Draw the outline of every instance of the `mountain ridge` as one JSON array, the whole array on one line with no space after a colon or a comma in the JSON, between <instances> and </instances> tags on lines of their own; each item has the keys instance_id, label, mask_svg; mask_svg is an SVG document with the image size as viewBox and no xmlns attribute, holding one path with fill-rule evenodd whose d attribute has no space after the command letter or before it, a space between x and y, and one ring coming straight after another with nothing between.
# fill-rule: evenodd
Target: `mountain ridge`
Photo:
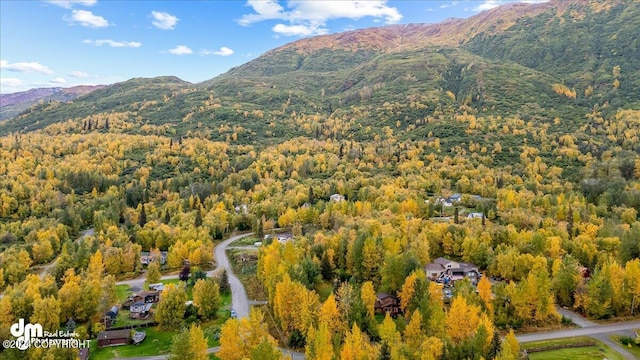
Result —
<instances>
[{"instance_id":1,"label":"mountain ridge","mask_svg":"<svg viewBox=\"0 0 640 360\"><path fill-rule=\"evenodd\" d=\"M39 88L35 88L25 91L7 94L0 94L0 121L9 119L41 101L60 101L64 102L71 101L79 97L87 94L95 90L105 87L105 85L79 85L66 88L61 87Z\"/></svg>"},{"instance_id":2,"label":"mountain ridge","mask_svg":"<svg viewBox=\"0 0 640 360\"><path fill-rule=\"evenodd\" d=\"M452 19L436 24L409 24L357 30L299 40L266 52L257 58L204 82L192 84L175 77L139 78L111 85L78 99L72 104L36 107L18 116L11 125L0 126L0 133L35 130L57 122L118 113L134 124L126 127L127 132L140 132L143 125L159 126L183 136L196 134L222 140L233 133L223 129L241 129L238 141L247 141L261 132L281 138L327 133L331 136L339 136L326 128L338 118L353 118L340 136L360 138L371 137L373 133L398 122L397 131L410 136L427 136L435 125L424 120L432 117L448 121L463 112L479 116L519 117L546 125L559 117L572 124L572 132L595 106L608 116L620 108L634 108L640 99L634 89L639 68L631 50L620 51L619 56L608 54L590 58L589 50L609 41L616 50L625 44L622 40L612 41L616 34L640 33L640 24L633 20L615 27L605 23L615 20L640 18L639 2L565 1L554 0L536 5L508 4L479 14L467 19ZM555 55L532 60L528 50L546 42L557 48ZM359 114L375 114L386 104L398 104L402 109L385 120ZM313 130L296 128L295 117L320 116L318 124L309 125ZM572 51L593 61L568 61ZM602 30L585 37L583 27L598 27ZM615 67L624 64L621 75L616 75ZM417 109L407 107L410 102L421 103Z\"/></svg>"}]
</instances>

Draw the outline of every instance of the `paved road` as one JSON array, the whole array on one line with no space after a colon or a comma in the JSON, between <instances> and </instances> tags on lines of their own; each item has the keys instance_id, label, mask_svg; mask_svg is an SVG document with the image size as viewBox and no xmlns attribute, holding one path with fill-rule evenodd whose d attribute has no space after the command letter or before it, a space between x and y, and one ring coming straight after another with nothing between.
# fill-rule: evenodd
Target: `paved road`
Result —
<instances>
[{"instance_id":1,"label":"paved road","mask_svg":"<svg viewBox=\"0 0 640 360\"><path fill-rule=\"evenodd\" d=\"M600 325L593 322L570 310L556 305L556 310L563 316L571 319L574 324L581 328L596 327ZM609 338L609 333L600 334L592 336L596 339L607 345L615 351L619 353L626 359L632 360L637 358L633 354L619 344Z\"/></svg>"},{"instance_id":2,"label":"paved road","mask_svg":"<svg viewBox=\"0 0 640 360\"><path fill-rule=\"evenodd\" d=\"M615 351L621 354L625 359L629 360L633 360L637 359L635 355L631 353L626 349L622 346L614 341L612 341L609 337L610 334L602 334L593 336L596 339L602 342L607 345Z\"/></svg>"},{"instance_id":3,"label":"paved road","mask_svg":"<svg viewBox=\"0 0 640 360\"><path fill-rule=\"evenodd\" d=\"M573 323L579 327L586 327L597 326L597 324L568 309L556 305L556 309L559 314L567 318L571 319Z\"/></svg>"},{"instance_id":4,"label":"paved road","mask_svg":"<svg viewBox=\"0 0 640 360\"><path fill-rule=\"evenodd\" d=\"M253 235L253 233L249 233L231 237L217 245L214 250L215 257L218 267L226 269L232 297L232 307L236 312L238 318L248 317L250 308L248 297L243 284L232 271L226 252L227 247L233 242L248 236Z\"/></svg>"},{"instance_id":5,"label":"paved road","mask_svg":"<svg viewBox=\"0 0 640 360\"><path fill-rule=\"evenodd\" d=\"M581 328L548 332L532 333L516 335L518 341L522 343L535 341L582 336L592 336L604 334L610 334L623 331L632 330L640 328L640 321L633 321L631 322L625 322L606 325L599 325Z\"/></svg>"}]
</instances>

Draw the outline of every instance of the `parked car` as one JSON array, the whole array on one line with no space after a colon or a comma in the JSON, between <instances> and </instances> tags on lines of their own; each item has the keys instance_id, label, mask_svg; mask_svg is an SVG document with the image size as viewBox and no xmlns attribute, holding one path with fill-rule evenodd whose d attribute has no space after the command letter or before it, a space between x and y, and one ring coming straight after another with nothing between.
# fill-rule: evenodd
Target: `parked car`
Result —
<instances>
[{"instance_id":1,"label":"parked car","mask_svg":"<svg viewBox=\"0 0 640 360\"><path fill-rule=\"evenodd\" d=\"M231 309L231 312L230 317L233 318L237 318L237 315L235 310L233 309Z\"/></svg>"}]
</instances>

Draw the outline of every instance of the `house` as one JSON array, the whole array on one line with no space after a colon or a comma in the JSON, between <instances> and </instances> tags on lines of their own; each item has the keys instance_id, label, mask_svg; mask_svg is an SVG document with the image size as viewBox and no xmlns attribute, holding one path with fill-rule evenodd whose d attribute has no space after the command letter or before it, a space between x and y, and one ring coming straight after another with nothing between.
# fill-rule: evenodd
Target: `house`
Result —
<instances>
[{"instance_id":1,"label":"house","mask_svg":"<svg viewBox=\"0 0 640 360\"><path fill-rule=\"evenodd\" d=\"M341 202L345 200L345 197L342 195L338 194L334 194L330 196L330 201L337 202Z\"/></svg>"},{"instance_id":2,"label":"house","mask_svg":"<svg viewBox=\"0 0 640 360\"><path fill-rule=\"evenodd\" d=\"M130 336L131 330L126 329L124 330L117 330L103 331L98 333L97 337L98 347L113 346L124 345L128 344Z\"/></svg>"},{"instance_id":3,"label":"house","mask_svg":"<svg viewBox=\"0 0 640 360\"><path fill-rule=\"evenodd\" d=\"M446 270L442 265L435 263L430 263L425 266L425 271L428 279L435 279L440 277Z\"/></svg>"},{"instance_id":4,"label":"house","mask_svg":"<svg viewBox=\"0 0 640 360\"><path fill-rule=\"evenodd\" d=\"M446 284L452 281L460 280L466 277L471 279L472 283L476 284L480 276L477 266L473 264L464 262L458 262L441 257L440 257L425 266L425 271L428 278L439 282L443 282Z\"/></svg>"},{"instance_id":5,"label":"house","mask_svg":"<svg viewBox=\"0 0 640 360\"><path fill-rule=\"evenodd\" d=\"M152 303L136 302L130 306L130 312L129 317L132 319L143 319L147 318L150 313L151 308L153 304Z\"/></svg>"},{"instance_id":6,"label":"house","mask_svg":"<svg viewBox=\"0 0 640 360\"><path fill-rule=\"evenodd\" d=\"M468 214L467 219L481 219L485 216L483 215L485 214L477 212L473 212Z\"/></svg>"},{"instance_id":7,"label":"house","mask_svg":"<svg viewBox=\"0 0 640 360\"><path fill-rule=\"evenodd\" d=\"M393 316L395 316L401 313L400 307L400 303L398 298L392 295L385 293L377 293L376 296L376 300L374 305L375 313L381 314L388 313Z\"/></svg>"},{"instance_id":8,"label":"house","mask_svg":"<svg viewBox=\"0 0 640 360\"><path fill-rule=\"evenodd\" d=\"M158 260L159 260L160 264L162 265L166 264L167 260L168 252L163 250L160 254L159 259L157 259L156 260L157 254L152 253L148 252L141 252L140 255L140 260L141 264L146 265L147 265L151 262Z\"/></svg>"},{"instance_id":9,"label":"house","mask_svg":"<svg viewBox=\"0 0 640 360\"><path fill-rule=\"evenodd\" d=\"M146 303L155 303L159 302L160 291L141 291L129 297L129 299L123 304L123 308L130 309L132 305L139 302Z\"/></svg>"},{"instance_id":10,"label":"house","mask_svg":"<svg viewBox=\"0 0 640 360\"><path fill-rule=\"evenodd\" d=\"M293 234L291 233L280 233L282 234L272 235L265 235L264 239L266 240L269 239L276 240L282 244L284 244L288 242L289 241L293 240ZM260 244L254 246L258 246L262 245L261 241Z\"/></svg>"},{"instance_id":11,"label":"house","mask_svg":"<svg viewBox=\"0 0 640 360\"><path fill-rule=\"evenodd\" d=\"M448 207L452 207L453 205L448 199L442 198L438 198L436 201L436 205L439 206Z\"/></svg>"},{"instance_id":12,"label":"house","mask_svg":"<svg viewBox=\"0 0 640 360\"><path fill-rule=\"evenodd\" d=\"M141 302L148 303L155 303L159 302L160 291L142 291L133 296L133 298L134 302L143 301Z\"/></svg>"},{"instance_id":13,"label":"house","mask_svg":"<svg viewBox=\"0 0 640 360\"><path fill-rule=\"evenodd\" d=\"M291 234L279 234L277 238L280 243L283 244L284 244L289 241L293 240L293 235Z\"/></svg>"},{"instance_id":14,"label":"house","mask_svg":"<svg viewBox=\"0 0 640 360\"><path fill-rule=\"evenodd\" d=\"M452 203L460 202L462 199L462 194L458 193L456 193L452 195L447 199L450 203L454 204Z\"/></svg>"}]
</instances>

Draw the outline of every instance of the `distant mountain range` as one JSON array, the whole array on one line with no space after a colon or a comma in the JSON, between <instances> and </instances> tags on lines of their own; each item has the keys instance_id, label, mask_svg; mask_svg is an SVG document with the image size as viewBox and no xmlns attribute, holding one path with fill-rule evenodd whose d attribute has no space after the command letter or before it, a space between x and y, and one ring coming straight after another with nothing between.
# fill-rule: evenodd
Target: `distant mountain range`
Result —
<instances>
[{"instance_id":1,"label":"distant mountain range","mask_svg":"<svg viewBox=\"0 0 640 360\"><path fill-rule=\"evenodd\" d=\"M235 138L241 143L268 143L304 136L366 140L390 129L406 138L440 138L444 141L472 141L492 147L497 134L471 139L462 137L466 128L454 118L469 115L500 120L509 117L518 118L548 133L576 133L588 114L598 113L607 119L621 109L640 109L640 1L610 0L553 0L540 4L507 4L466 19L452 19L436 24L393 25L302 39L272 50L253 60L205 82L193 84L171 76L133 79L101 88L67 102L46 104L40 99L28 106L12 121L0 123L0 135L18 131L32 131L57 123L66 122L75 124L72 131L121 131L131 133L170 132L178 136L197 135L224 141ZM92 119L117 116L122 125L110 120L110 129L82 125Z\"/></svg>"},{"instance_id":2,"label":"distant mountain range","mask_svg":"<svg viewBox=\"0 0 640 360\"><path fill-rule=\"evenodd\" d=\"M73 100L80 96L87 94L92 91L104 87L103 85L97 85L93 86L87 85L83 85L67 88L58 87L46 88L36 88L25 91L8 94L0 94L0 121L11 118L35 104L41 101L58 101L65 102Z\"/></svg>"}]
</instances>

